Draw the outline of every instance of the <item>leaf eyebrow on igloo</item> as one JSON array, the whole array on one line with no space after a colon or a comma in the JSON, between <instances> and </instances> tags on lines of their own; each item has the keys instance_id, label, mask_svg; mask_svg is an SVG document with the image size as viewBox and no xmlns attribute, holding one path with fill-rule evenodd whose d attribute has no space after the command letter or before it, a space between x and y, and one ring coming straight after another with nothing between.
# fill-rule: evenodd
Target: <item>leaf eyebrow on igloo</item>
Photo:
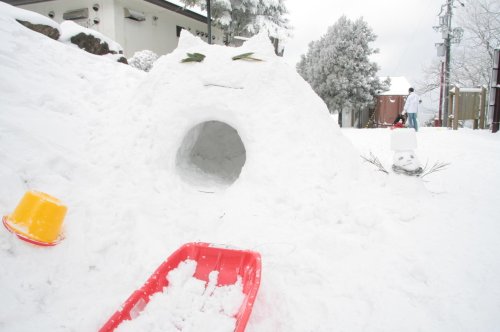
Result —
<instances>
[{"instance_id":1,"label":"leaf eyebrow on igloo","mask_svg":"<svg viewBox=\"0 0 500 332\"><path fill-rule=\"evenodd\" d=\"M237 55L233 57L232 58L233 61L238 60L245 60L258 61L262 61L264 60L252 57L252 54L253 56L254 52L247 52L249 53L245 53L238 55Z\"/></svg>"},{"instance_id":2,"label":"leaf eyebrow on igloo","mask_svg":"<svg viewBox=\"0 0 500 332\"><path fill-rule=\"evenodd\" d=\"M182 59L181 62L181 63L190 62L202 62L206 56L204 54L198 53L187 53L187 58Z\"/></svg>"}]
</instances>

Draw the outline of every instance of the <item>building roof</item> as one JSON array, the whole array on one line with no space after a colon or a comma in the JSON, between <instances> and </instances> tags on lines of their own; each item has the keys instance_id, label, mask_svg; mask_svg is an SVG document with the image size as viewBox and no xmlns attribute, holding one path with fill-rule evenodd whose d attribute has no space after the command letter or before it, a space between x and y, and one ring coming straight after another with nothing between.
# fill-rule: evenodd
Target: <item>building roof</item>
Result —
<instances>
[{"instance_id":1,"label":"building roof","mask_svg":"<svg viewBox=\"0 0 500 332\"><path fill-rule=\"evenodd\" d=\"M181 5L175 3L179 2L174 0L171 2L164 0L137 0L140 1L144 1L161 7L177 13L191 18L199 21L205 23L207 20L206 14L202 12L196 12L185 8ZM14 6L26 5L35 3L44 2L55 1L53 0L0 0Z\"/></svg>"},{"instance_id":2,"label":"building roof","mask_svg":"<svg viewBox=\"0 0 500 332\"><path fill-rule=\"evenodd\" d=\"M391 81L391 84L389 90L379 94L380 95L408 95L408 90L411 86L410 84L406 78L402 76L397 76L399 77L389 77ZM382 82L383 81L388 77L381 77L379 78Z\"/></svg>"},{"instance_id":3,"label":"building roof","mask_svg":"<svg viewBox=\"0 0 500 332\"><path fill-rule=\"evenodd\" d=\"M0 0L14 6L24 5L29 4L41 2L55 1L53 0Z\"/></svg>"},{"instance_id":4,"label":"building roof","mask_svg":"<svg viewBox=\"0 0 500 332\"><path fill-rule=\"evenodd\" d=\"M170 10L199 21L205 23L207 22L206 12L197 11L197 12L187 9L181 4L175 4L179 2L175 0L171 2L165 0L142 0Z\"/></svg>"},{"instance_id":5,"label":"building roof","mask_svg":"<svg viewBox=\"0 0 500 332\"><path fill-rule=\"evenodd\" d=\"M459 91L462 92L470 92L481 93L482 91L482 89L480 88L459 88ZM456 87L452 87L454 88L450 89L450 92L455 93L456 93Z\"/></svg>"}]
</instances>

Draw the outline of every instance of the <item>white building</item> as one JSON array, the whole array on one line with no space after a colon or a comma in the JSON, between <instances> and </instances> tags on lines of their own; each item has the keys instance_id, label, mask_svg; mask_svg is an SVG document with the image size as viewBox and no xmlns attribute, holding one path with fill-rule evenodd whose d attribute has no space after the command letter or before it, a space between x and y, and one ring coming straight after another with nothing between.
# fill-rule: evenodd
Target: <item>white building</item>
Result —
<instances>
[{"instance_id":1,"label":"white building","mask_svg":"<svg viewBox=\"0 0 500 332\"><path fill-rule=\"evenodd\" d=\"M125 57L129 58L137 51L149 49L159 55L163 55L169 53L177 47L179 36L182 28L189 30L192 34L197 35L206 40L208 36L207 18L203 13L185 9L177 1L151 0L0 0L8 3L50 17L59 24L64 20L72 20L85 27L93 29L116 41L123 47ZM211 26L212 44L223 44L223 34L221 30Z\"/></svg>"}]
</instances>

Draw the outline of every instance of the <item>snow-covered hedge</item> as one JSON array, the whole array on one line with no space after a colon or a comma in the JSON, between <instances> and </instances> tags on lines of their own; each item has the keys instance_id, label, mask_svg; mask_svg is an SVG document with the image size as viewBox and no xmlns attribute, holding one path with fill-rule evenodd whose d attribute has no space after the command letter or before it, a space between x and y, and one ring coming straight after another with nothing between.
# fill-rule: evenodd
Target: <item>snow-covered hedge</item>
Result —
<instances>
[{"instance_id":1,"label":"snow-covered hedge","mask_svg":"<svg viewBox=\"0 0 500 332\"><path fill-rule=\"evenodd\" d=\"M129 65L133 67L147 72L150 71L153 66L154 62L158 59L158 55L155 53L149 50L143 50L141 51L135 52L132 58L128 59L128 61Z\"/></svg>"}]
</instances>

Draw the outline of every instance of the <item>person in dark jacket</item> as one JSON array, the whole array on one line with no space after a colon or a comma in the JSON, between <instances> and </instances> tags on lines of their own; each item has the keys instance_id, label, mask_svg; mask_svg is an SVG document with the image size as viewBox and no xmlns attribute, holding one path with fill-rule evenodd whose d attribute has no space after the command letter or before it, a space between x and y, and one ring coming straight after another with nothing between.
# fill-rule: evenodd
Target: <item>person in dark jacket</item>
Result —
<instances>
[{"instance_id":1,"label":"person in dark jacket","mask_svg":"<svg viewBox=\"0 0 500 332\"><path fill-rule=\"evenodd\" d=\"M395 125L399 122L401 121L403 125L405 124L406 120L405 116L401 114L398 114L393 123L393 125Z\"/></svg>"}]
</instances>

